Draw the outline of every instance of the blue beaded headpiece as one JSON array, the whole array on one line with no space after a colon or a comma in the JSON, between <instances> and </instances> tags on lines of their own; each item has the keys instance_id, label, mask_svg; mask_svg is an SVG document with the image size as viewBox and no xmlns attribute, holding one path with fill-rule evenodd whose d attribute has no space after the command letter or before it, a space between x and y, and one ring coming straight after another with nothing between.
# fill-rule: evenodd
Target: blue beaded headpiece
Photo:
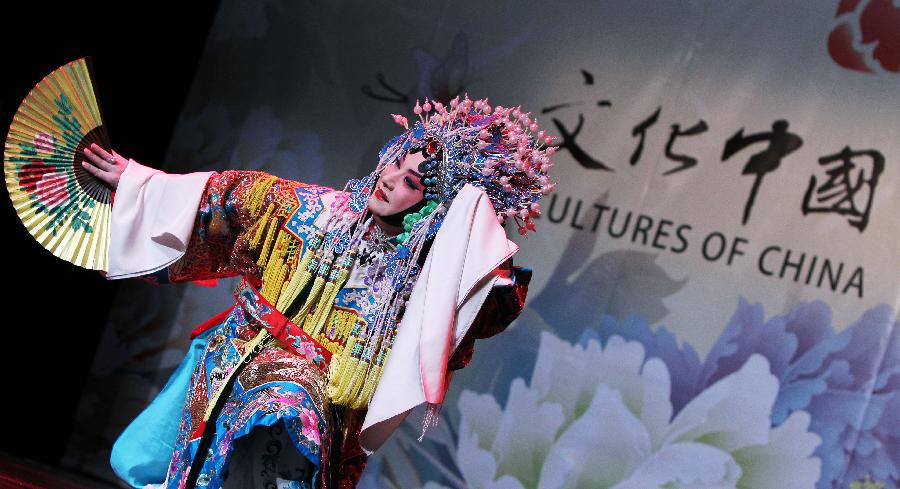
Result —
<instances>
[{"instance_id":1,"label":"blue beaded headpiece","mask_svg":"<svg viewBox=\"0 0 900 489\"><path fill-rule=\"evenodd\" d=\"M432 104L426 99L424 106L417 101L413 111L419 118L411 128L403 115L392 114L394 121L407 129L404 133L391 139L379 152L379 170L409 152L421 151L426 159L420 166L426 199L448 207L460 189L468 183L481 188L488 195L501 223L510 217L518 223L520 235L536 229L532 217L540 214L539 199L553 190L554 184L549 181L548 174L551 167L550 156L556 151L556 147L544 146L555 139L539 129L537 122L519 108L490 107L486 99L473 101L466 96L462 102L457 97L451 101L448 108L439 102Z\"/></svg>"}]
</instances>

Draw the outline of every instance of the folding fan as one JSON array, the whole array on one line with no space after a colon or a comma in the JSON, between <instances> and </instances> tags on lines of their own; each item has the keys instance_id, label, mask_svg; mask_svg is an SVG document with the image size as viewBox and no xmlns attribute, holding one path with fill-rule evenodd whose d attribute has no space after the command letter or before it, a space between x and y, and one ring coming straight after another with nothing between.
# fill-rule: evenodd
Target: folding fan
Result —
<instances>
[{"instance_id":1,"label":"folding fan","mask_svg":"<svg viewBox=\"0 0 900 489\"><path fill-rule=\"evenodd\" d=\"M90 58L86 57L71 62L55 70L38 83L24 99L13 118L5 143L4 162L6 185L17 214L27 229L41 245L58 257L82 267L97 270L107 270L107 254L111 205L111 188L82 168L83 147L95 142L104 148L110 148L109 139L96 98L94 78Z\"/></svg>"}]
</instances>

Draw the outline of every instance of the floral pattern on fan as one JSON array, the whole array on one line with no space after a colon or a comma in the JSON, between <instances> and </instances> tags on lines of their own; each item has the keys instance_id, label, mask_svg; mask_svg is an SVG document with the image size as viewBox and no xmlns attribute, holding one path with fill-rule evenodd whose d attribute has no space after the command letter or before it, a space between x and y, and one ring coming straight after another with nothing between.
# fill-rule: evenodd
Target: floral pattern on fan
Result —
<instances>
[{"instance_id":1,"label":"floral pattern on fan","mask_svg":"<svg viewBox=\"0 0 900 489\"><path fill-rule=\"evenodd\" d=\"M82 230L92 234L93 229L90 223L91 215L89 211L96 205L96 201L83 194L79 195L75 190L78 184L73 170L66 171L58 166L46 162L62 161L76 148L83 137L82 124L73 113L73 104L63 92L52 101L58 109L53 119L62 131L61 138L41 130L35 133L31 144L18 143L18 154L11 157L10 161L16 165L19 187L30 197L31 205L37 212L51 216L44 224L44 228L55 236L68 222L68 228L74 231Z\"/></svg>"}]
</instances>

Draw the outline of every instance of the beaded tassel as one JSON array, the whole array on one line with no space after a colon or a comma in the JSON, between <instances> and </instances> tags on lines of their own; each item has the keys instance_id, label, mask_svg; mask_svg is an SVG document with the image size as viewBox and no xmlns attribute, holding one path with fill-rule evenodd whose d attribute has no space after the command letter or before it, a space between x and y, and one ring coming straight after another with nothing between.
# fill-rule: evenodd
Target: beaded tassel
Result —
<instances>
[{"instance_id":1,"label":"beaded tassel","mask_svg":"<svg viewBox=\"0 0 900 489\"><path fill-rule=\"evenodd\" d=\"M323 330L316 339L334 355L339 355L345 347L348 338L351 330L357 319L357 313L355 310L337 306L333 306L326 322L329 328Z\"/></svg>"},{"instance_id":2,"label":"beaded tassel","mask_svg":"<svg viewBox=\"0 0 900 489\"><path fill-rule=\"evenodd\" d=\"M281 295L285 289L285 285L289 283L288 278L292 278L296 270L296 257L300 244L294 236L288 233L283 233L288 236L284 238L285 245L281 253L283 262L282 269L283 273L279 275L278 279L274 284L274 294L270 301L273 305L281 302Z\"/></svg>"},{"instance_id":3,"label":"beaded tassel","mask_svg":"<svg viewBox=\"0 0 900 489\"><path fill-rule=\"evenodd\" d=\"M289 233L282 231L279 235L266 262L263 277L263 287L261 292L265 298L271 302L276 302L281 291L281 285L285 280L289 272L290 266L288 255L290 254L295 238Z\"/></svg>"},{"instance_id":4,"label":"beaded tassel","mask_svg":"<svg viewBox=\"0 0 900 489\"><path fill-rule=\"evenodd\" d=\"M277 226L276 220L272 218L276 210L275 202L270 202L261 216L260 212L265 202L265 197L271 187L277 182L278 178L274 176L260 178L260 179L253 183L247 195L247 207L251 218L260 223L257 228L249 244L251 250L257 250L265 233L266 239L263 247L259 253L257 264L261 266L265 266L269 258L271 239L272 234ZM268 229L268 233L264 232Z\"/></svg>"},{"instance_id":5,"label":"beaded tassel","mask_svg":"<svg viewBox=\"0 0 900 489\"><path fill-rule=\"evenodd\" d=\"M323 259L317 262L315 260L309 265L316 268L314 281L309 293L301 308L294 317L294 324L303 325L303 330L309 333L306 324L308 320L307 316L313 313L312 307L317 305L326 281L333 262L329 259Z\"/></svg>"},{"instance_id":6,"label":"beaded tassel","mask_svg":"<svg viewBox=\"0 0 900 489\"><path fill-rule=\"evenodd\" d=\"M328 278L328 282L325 286L310 325L304 328L311 336L315 337L320 335L326 320L330 313L338 292L345 284L349 276L349 272L354 262L356 255L356 251L350 251L343 259L337 268L332 268Z\"/></svg>"},{"instance_id":7,"label":"beaded tassel","mask_svg":"<svg viewBox=\"0 0 900 489\"><path fill-rule=\"evenodd\" d=\"M336 404L347 405L352 397L349 379L360 363L363 346L359 341L359 334L363 327L367 327L363 319L359 318L353 327L350 335L340 355L334 355L330 364L327 392L328 397Z\"/></svg>"},{"instance_id":8,"label":"beaded tassel","mask_svg":"<svg viewBox=\"0 0 900 489\"><path fill-rule=\"evenodd\" d=\"M384 362L389 354L391 339L380 335L374 335L371 330L376 325L365 325L361 319L354 327L345 347L339 354L332 357L333 368L329 370L330 375L327 390L332 402L358 409L367 405L373 396L382 372ZM376 362L372 358L374 352L379 352L376 356ZM367 339L372 344L365 344L363 338Z\"/></svg>"},{"instance_id":9,"label":"beaded tassel","mask_svg":"<svg viewBox=\"0 0 900 489\"><path fill-rule=\"evenodd\" d=\"M269 209L267 209L264 222L269 226L263 243L262 248L257 264L264 267L271 259L270 254L274 249L273 245L273 238L277 230L278 224L278 219L271 217L270 210L274 208L274 204L271 204ZM279 237L281 241L285 233L281 232ZM251 242L251 246L255 246L254 243ZM259 227L262 229L263 225Z\"/></svg>"},{"instance_id":10,"label":"beaded tassel","mask_svg":"<svg viewBox=\"0 0 900 489\"><path fill-rule=\"evenodd\" d=\"M289 264L279 261L271 262L267 269L268 270L273 270L273 273L269 275L268 281L264 281L262 289L260 292L267 301L272 302L277 301L277 295L280 291L280 285L284 280L288 272Z\"/></svg>"},{"instance_id":11,"label":"beaded tassel","mask_svg":"<svg viewBox=\"0 0 900 489\"><path fill-rule=\"evenodd\" d=\"M253 183L247 195L247 207L250 213L251 217L255 218L259 216L259 211L265 200L265 196L269 189L275 184L278 179L276 176L269 176L260 179Z\"/></svg>"},{"instance_id":12,"label":"beaded tassel","mask_svg":"<svg viewBox=\"0 0 900 489\"><path fill-rule=\"evenodd\" d=\"M251 249L256 249L259 245L259 243L267 227L271 228L269 220L275 208L275 203L271 202L267 207L262 217L259 218L260 225L258 226L254 235L250 242ZM261 256L265 254L262 252Z\"/></svg>"},{"instance_id":13,"label":"beaded tassel","mask_svg":"<svg viewBox=\"0 0 900 489\"><path fill-rule=\"evenodd\" d=\"M374 361L371 365L366 373L364 380L361 382L363 386L359 396L359 400L360 405L367 405L374 394L375 389L378 384L382 372L383 366L380 362ZM390 351L390 347L379 344L375 351L379 351L377 358L385 358ZM381 338L379 343L387 343L387 338Z\"/></svg>"},{"instance_id":14,"label":"beaded tassel","mask_svg":"<svg viewBox=\"0 0 900 489\"><path fill-rule=\"evenodd\" d=\"M380 379L384 365L391 352L394 338L396 333L396 328L392 326L382 339L378 349L378 353L373 363L372 367L366 375L365 384L361 397L361 401L367 405L373 396L376 387Z\"/></svg>"},{"instance_id":15,"label":"beaded tassel","mask_svg":"<svg viewBox=\"0 0 900 489\"><path fill-rule=\"evenodd\" d=\"M307 247L289 281L284 284L278 301L276 305L277 309L283 311L287 310L288 306L293 302L314 274L310 273L311 267L311 263L318 253L317 249L323 238L324 233L320 230L312 238L308 240Z\"/></svg>"}]
</instances>

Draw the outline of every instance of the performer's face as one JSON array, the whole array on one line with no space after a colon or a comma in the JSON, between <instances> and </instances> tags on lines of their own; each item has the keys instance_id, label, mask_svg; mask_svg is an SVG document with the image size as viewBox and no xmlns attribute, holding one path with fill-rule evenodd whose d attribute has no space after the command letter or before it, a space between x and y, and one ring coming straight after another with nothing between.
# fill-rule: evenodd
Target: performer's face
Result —
<instances>
[{"instance_id":1,"label":"performer's face","mask_svg":"<svg viewBox=\"0 0 900 489\"><path fill-rule=\"evenodd\" d=\"M419 172L418 164L425 160L421 152L417 153L407 153L395 163L387 165L382 171L373 191L368 198L368 206L372 213L380 217L389 216L403 211L420 202L424 197L424 187L421 181L422 176Z\"/></svg>"}]
</instances>

